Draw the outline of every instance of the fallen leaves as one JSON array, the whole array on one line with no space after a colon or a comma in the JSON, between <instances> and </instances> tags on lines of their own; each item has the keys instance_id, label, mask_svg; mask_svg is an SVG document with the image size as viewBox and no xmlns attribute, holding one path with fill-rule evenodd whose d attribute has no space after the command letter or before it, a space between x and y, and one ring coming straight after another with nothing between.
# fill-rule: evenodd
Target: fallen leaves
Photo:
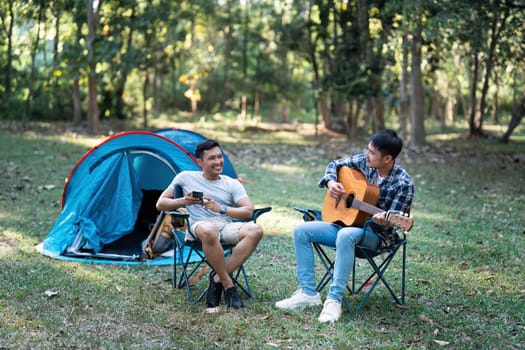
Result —
<instances>
[{"instance_id":1,"label":"fallen leaves","mask_svg":"<svg viewBox=\"0 0 525 350\"><path fill-rule=\"evenodd\" d=\"M445 346L450 344L450 342L436 339L434 339L433 342L441 346Z\"/></svg>"},{"instance_id":2,"label":"fallen leaves","mask_svg":"<svg viewBox=\"0 0 525 350\"><path fill-rule=\"evenodd\" d=\"M425 322L434 327L436 327L433 332L433 336L439 336L440 334L440 329L443 328L434 321L428 316L425 314L420 314L418 317L420 320ZM433 342L441 346L445 346L450 344L451 342L438 339L433 339Z\"/></svg>"},{"instance_id":3,"label":"fallen leaves","mask_svg":"<svg viewBox=\"0 0 525 350\"><path fill-rule=\"evenodd\" d=\"M55 189L57 186L52 184L48 184L46 185L38 186L37 188L40 190L49 190L47 191Z\"/></svg>"},{"instance_id":4,"label":"fallen leaves","mask_svg":"<svg viewBox=\"0 0 525 350\"><path fill-rule=\"evenodd\" d=\"M432 319L425 314L421 314L417 317L421 320L429 324L434 326L435 325L437 326Z\"/></svg>"},{"instance_id":5,"label":"fallen leaves","mask_svg":"<svg viewBox=\"0 0 525 350\"><path fill-rule=\"evenodd\" d=\"M45 291L44 294L45 297L50 298L57 296L59 294L58 292L51 289L49 289Z\"/></svg>"}]
</instances>

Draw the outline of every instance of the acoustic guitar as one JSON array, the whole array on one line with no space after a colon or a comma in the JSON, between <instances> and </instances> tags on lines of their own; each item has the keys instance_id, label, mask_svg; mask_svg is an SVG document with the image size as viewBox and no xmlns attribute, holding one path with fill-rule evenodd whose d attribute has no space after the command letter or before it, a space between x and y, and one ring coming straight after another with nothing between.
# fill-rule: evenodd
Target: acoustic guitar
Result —
<instances>
[{"instance_id":1,"label":"acoustic guitar","mask_svg":"<svg viewBox=\"0 0 525 350\"><path fill-rule=\"evenodd\" d=\"M327 190L323 203L322 210L322 220L327 222L336 223L346 226L357 226L362 227L367 219L377 213L385 211L375 206L379 197L379 187L367 182L365 177L359 170L348 167L341 167L338 172L338 181L342 184L345 189L346 193L338 198L332 198ZM385 217L393 226L409 231L413 225L413 219L401 213L391 211L387 211Z\"/></svg>"}]
</instances>

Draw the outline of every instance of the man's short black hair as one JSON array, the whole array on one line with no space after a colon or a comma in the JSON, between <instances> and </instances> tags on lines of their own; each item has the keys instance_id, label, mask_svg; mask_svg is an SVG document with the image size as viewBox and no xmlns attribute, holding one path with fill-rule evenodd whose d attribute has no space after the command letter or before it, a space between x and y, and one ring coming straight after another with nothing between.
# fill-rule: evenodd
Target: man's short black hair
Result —
<instances>
[{"instance_id":1,"label":"man's short black hair","mask_svg":"<svg viewBox=\"0 0 525 350\"><path fill-rule=\"evenodd\" d=\"M216 141L211 139L207 139L197 144L195 151L195 154L198 159L200 159L204 152L205 151L209 150L215 147L220 147L219 143Z\"/></svg>"},{"instance_id":2,"label":"man's short black hair","mask_svg":"<svg viewBox=\"0 0 525 350\"><path fill-rule=\"evenodd\" d=\"M403 146L403 142L402 140L395 131L387 129L381 130L373 134L368 140L380 151L382 155L391 155L395 159L401 151Z\"/></svg>"}]
</instances>

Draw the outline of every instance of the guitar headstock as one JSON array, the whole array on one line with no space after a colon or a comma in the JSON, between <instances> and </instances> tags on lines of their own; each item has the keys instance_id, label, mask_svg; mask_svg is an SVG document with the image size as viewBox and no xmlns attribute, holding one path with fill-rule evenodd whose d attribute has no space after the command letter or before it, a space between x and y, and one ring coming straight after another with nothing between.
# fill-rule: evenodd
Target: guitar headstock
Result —
<instances>
[{"instance_id":1,"label":"guitar headstock","mask_svg":"<svg viewBox=\"0 0 525 350\"><path fill-rule=\"evenodd\" d=\"M391 211L387 211L385 218L389 221L391 225L401 229L408 232L412 228L414 221L412 218L407 215L400 213Z\"/></svg>"}]
</instances>

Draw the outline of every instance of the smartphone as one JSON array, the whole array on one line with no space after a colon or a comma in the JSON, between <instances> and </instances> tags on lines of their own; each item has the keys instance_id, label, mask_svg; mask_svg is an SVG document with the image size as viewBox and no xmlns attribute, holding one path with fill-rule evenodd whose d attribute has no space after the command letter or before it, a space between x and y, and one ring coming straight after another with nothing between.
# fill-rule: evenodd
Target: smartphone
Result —
<instances>
[{"instance_id":1,"label":"smartphone","mask_svg":"<svg viewBox=\"0 0 525 350\"><path fill-rule=\"evenodd\" d=\"M203 192L197 191L192 191L192 197L194 198L198 198L202 199L203 197Z\"/></svg>"}]
</instances>

